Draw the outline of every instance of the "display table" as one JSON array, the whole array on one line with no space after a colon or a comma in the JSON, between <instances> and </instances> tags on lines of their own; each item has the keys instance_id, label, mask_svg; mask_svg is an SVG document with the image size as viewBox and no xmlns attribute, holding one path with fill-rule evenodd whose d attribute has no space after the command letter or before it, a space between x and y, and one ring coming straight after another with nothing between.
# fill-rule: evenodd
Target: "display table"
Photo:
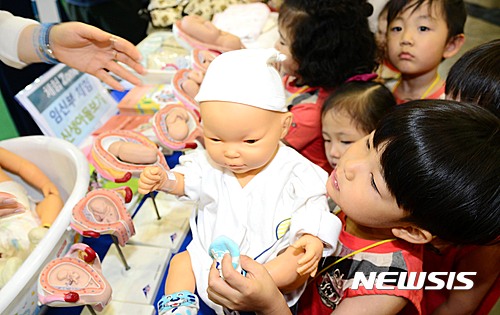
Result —
<instances>
[{"instance_id":1,"label":"display table","mask_svg":"<svg viewBox=\"0 0 500 315\"><path fill-rule=\"evenodd\" d=\"M104 235L96 239L84 238L83 241L93 248L101 258L103 275L108 281L113 289L112 300L100 314L155 314L156 303L164 293L164 283L169 261L173 254L185 249L191 238L189 227L189 218L195 203L179 201L173 196L160 192L155 198L161 218L158 220L150 197L144 197L137 206L129 210L134 213L133 220L137 235L132 236L124 247L120 248L130 269L126 270L118 251L108 235ZM89 310L81 306L55 308L57 307L44 307L43 313L51 315L56 314L74 315L72 314L90 314Z\"/></svg>"}]
</instances>

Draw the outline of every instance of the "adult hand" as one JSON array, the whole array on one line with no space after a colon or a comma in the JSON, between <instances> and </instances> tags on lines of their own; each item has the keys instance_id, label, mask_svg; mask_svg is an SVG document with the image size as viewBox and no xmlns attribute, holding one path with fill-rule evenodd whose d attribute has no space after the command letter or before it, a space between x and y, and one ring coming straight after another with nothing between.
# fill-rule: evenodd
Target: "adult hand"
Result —
<instances>
[{"instance_id":1,"label":"adult hand","mask_svg":"<svg viewBox=\"0 0 500 315\"><path fill-rule=\"evenodd\" d=\"M15 196L11 194L3 192L0 192L0 218L8 216L16 213L20 213L25 211L26 209L21 203L17 202L17 200Z\"/></svg>"},{"instance_id":2,"label":"adult hand","mask_svg":"<svg viewBox=\"0 0 500 315\"><path fill-rule=\"evenodd\" d=\"M140 74L146 73L145 69L140 63L141 55L138 49L130 42L122 38L113 35L90 25L78 22L66 22L54 26L50 32L50 39L51 47L56 58L61 62L77 70L91 74L95 76L113 88L119 90L123 90L123 87L107 72L109 71L126 80L135 85L141 85L141 80L127 70L116 61L126 64Z\"/></svg>"},{"instance_id":3,"label":"adult hand","mask_svg":"<svg viewBox=\"0 0 500 315\"><path fill-rule=\"evenodd\" d=\"M291 313L282 294L276 286L272 278L263 265L244 255L240 256L240 263L243 269L247 272L245 277L233 268L230 255L226 254L223 258L222 263L222 271L224 279L220 277L219 272L213 263L210 271L207 292L210 299L214 302L230 309L242 311L254 311L260 314L268 315L275 314L291 314Z\"/></svg>"}]
</instances>

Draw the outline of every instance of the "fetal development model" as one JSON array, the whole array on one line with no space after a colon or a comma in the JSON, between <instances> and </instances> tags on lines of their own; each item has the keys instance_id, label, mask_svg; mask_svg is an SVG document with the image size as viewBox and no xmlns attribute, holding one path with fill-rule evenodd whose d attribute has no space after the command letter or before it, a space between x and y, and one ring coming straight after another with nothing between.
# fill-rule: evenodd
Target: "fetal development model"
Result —
<instances>
[{"instance_id":1,"label":"fetal development model","mask_svg":"<svg viewBox=\"0 0 500 315\"><path fill-rule=\"evenodd\" d=\"M296 302L309 275L315 272L315 265L322 255L330 253L335 247L340 229L340 221L329 212L326 197L325 183L327 179L327 173L293 150L279 142L286 134L290 125L292 116L287 110L283 86L279 73L272 65L278 59L278 53L273 49L243 49L224 53L214 59L208 68L196 99L200 104L206 150L195 150L181 157L180 164L171 171L156 167L146 167L140 175L139 192L145 194L151 191L160 190L198 202L198 207L191 218L190 223L193 239L185 251L175 255L171 261L165 288L165 295L159 303L159 314L198 314L198 297L193 295L195 288L202 299L219 314L223 312L222 307L211 302L207 296L208 274L213 261L209 253L210 244L223 235L238 244L241 254L247 255L264 264L278 286L282 289L291 305ZM291 246L300 238L307 238L305 248Z\"/></svg>"}]
</instances>

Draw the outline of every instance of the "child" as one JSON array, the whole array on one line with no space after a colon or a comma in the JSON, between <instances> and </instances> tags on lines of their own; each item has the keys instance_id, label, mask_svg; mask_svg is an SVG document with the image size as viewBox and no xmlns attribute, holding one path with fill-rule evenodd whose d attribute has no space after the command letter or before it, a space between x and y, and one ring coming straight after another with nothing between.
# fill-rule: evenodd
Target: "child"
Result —
<instances>
[{"instance_id":1,"label":"child","mask_svg":"<svg viewBox=\"0 0 500 315\"><path fill-rule=\"evenodd\" d=\"M434 239L424 251L424 271L431 272L443 271L448 272L474 271L478 274L472 278L474 285L470 290L449 290L444 288L440 290L425 290L422 308L424 314L489 314L491 309L500 297L500 271L497 264L500 259L500 246L457 246L439 239ZM486 108L500 118L500 40L493 40L473 48L467 52L451 67L446 80L446 98L455 99L470 102Z\"/></svg>"},{"instance_id":2,"label":"child","mask_svg":"<svg viewBox=\"0 0 500 315\"><path fill-rule=\"evenodd\" d=\"M401 77L392 88L398 104L417 99L444 99L444 80L439 77L438 68L442 60L454 56L461 48L465 39L463 30L466 17L466 13L463 0L402 0L400 1L390 1L388 11L388 32L387 36L388 56L390 61L401 73Z\"/></svg>"},{"instance_id":3,"label":"child","mask_svg":"<svg viewBox=\"0 0 500 315\"><path fill-rule=\"evenodd\" d=\"M445 91L448 98L473 103L479 103L479 105L485 107L500 117L500 39L496 39L480 45L467 51L450 69L446 81L446 86Z\"/></svg>"},{"instance_id":4,"label":"child","mask_svg":"<svg viewBox=\"0 0 500 315\"><path fill-rule=\"evenodd\" d=\"M308 287L299 302L302 312L309 314L331 314L333 305L339 304L333 314L344 312L354 314L396 314L402 310L418 312L423 292L416 290L369 290L361 285L358 290L351 289L351 281L354 271L396 272L421 271L422 244L430 242L434 235L457 244L484 244L498 239L500 232L500 212L498 190L500 147L500 120L482 107L449 101L426 100L412 102L397 108L382 119L374 133L353 144L342 157L327 184L327 192L341 207L345 219L336 253L321 264L328 269ZM259 265L242 256L242 268L247 271L246 277L236 274L225 257L222 266L224 280L212 271L209 280L209 297L233 309L258 309L260 314L289 314L269 278ZM481 163L470 162L480 156ZM336 258L352 255L341 261ZM338 262L331 268L331 261Z\"/></svg>"},{"instance_id":5,"label":"child","mask_svg":"<svg viewBox=\"0 0 500 315\"><path fill-rule=\"evenodd\" d=\"M183 304L183 310L197 312L197 299L192 294L196 286L197 292L207 304L218 312L222 312L221 307L211 302L206 295L207 278L212 260L208 254L208 249L212 241L222 235L229 237L239 246L242 252L263 263L279 287L288 294L289 304L294 304L302 291L310 271L302 274L309 264L314 268L322 253L331 253L336 243L340 227L340 221L328 211L324 184L328 174L279 140L285 136L293 115L287 111L283 86L278 71L270 64L277 61L279 54L273 49L245 49L223 53L210 64L196 99L200 103L206 150L197 150L180 158L180 164L170 172L159 168L146 168L140 176L139 193L147 193L153 190L160 190L198 201L197 213L193 213L190 223L193 239L186 251L176 255L171 261L165 288L165 295L159 303L159 314L176 313L181 310L168 306L166 302L187 295L193 297L193 304ZM290 247L301 236L314 247L312 251L306 245L306 255L301 248ZM309 260L314 255L311 265L303 260ZM299 263L300 275L296 270Z\"/></svg>"},{"instance_id":6,"label":"child","mask_svg":"<svg viewBox=\"0 0 500 315\"><path fill-rule=\"evenodd\" d=\"M387 29L388 1L383 7L378 16L377 21L377 30L375 36L378 52L378 59L379 65L377 69L378 81L383 83L390 82L399 78L400 74L398 70L392 65L388 59L387 54Z\"/></svg>"},{"instance_id":7,"label":"child","mask_svg":"<svg viewBox=\"0 0 500 315\"><path fill-rule=\"evenodd\" d=\"M390 90L380 83L369 81L352 81L340 85L327 99L323 105L321 113L322 132L325 150L329 163L334 170L338 161L351 144L371 133L375 128L379 120L392 108L396 105L395 100Z\"/></svg>"},{"instance_id":8,"label":"child","mask_svg":"<svg viewBox=\"0 0 500 315\"><path fill-rule=\"evenodd\" d=\"M284 140L286 144L292 147L307 158L327 171L332 172L325 155L321 131L320 114L322 103L331 91L351 77L360 74L371 73L376 67L375 57L376 51L376 46L373 34L369 28L367 17L372 13L372 6L364 0L341 0L335 1L313 0L285 0L280 9L278 20L278 26L280 37L274 47L287 57L281 65L281 71L285 74L284 79L287 95L287 104L290 110L294 114L291 128Z\"/></svg>"}]
</instances>

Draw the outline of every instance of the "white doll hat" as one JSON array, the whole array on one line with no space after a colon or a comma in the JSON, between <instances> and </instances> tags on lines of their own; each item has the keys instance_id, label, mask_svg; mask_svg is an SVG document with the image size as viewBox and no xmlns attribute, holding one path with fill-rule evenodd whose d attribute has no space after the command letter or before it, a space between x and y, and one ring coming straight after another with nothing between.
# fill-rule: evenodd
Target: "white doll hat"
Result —
<instances>
[{"instance_id":1,"label":"white doll hat","mask_svg":"<svg viewBox=\"0 0 500 315\"><path fill-rule=\"evenodd\" d=\"M284 60L284 56L274 49L241 49L227 52L218 56L210 63L201 85L198 93L195 98L196 102L211 101L224 101L248 105L268 110L282 112L287 112L287 110L284 87L280 74L274 66L276 63Z\"/></svg>"}]
</instances>

